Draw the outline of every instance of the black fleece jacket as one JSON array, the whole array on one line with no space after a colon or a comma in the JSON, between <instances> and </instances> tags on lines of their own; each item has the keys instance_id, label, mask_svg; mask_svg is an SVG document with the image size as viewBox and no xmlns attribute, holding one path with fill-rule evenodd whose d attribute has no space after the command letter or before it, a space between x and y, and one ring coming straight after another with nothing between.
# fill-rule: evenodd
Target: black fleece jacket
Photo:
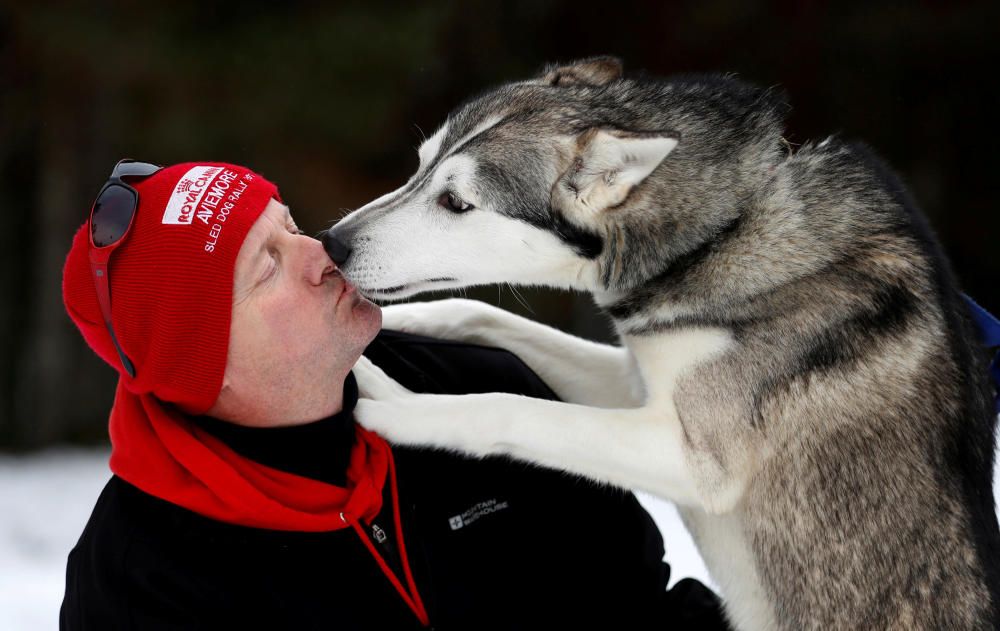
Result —
<instances>
[{"instance_id":1,"label":"black fleece jacket","mask_svg":"<svg viewBox=\"0 0 1000 631\"><path fill-rule=\"evenodd\" d=\"M443 451L394 448L405 546L418 590L435 629L725 629L715 594L694 580L686 580L665 591L670 569L663 561L663 542L653 522L632 494L559 473L499 458L469 460ZM213 521L146 494L116 476L108 482L81 537L68 559L66 592L60 616L61 629L417 629L421 626L352 529L321 533L262 530ZM555 396L524 364L505 351L384 331L364 353L401 383L414 391L442 393L505 391L546 398ZM334 483L343 483L356 390L352 377L346 385L343 413L296 428L248 429L205 418L202 425L241 454L268 465ZM369 534L391 567L400 567L389 500Z\"/></svg>"}]
</instances>

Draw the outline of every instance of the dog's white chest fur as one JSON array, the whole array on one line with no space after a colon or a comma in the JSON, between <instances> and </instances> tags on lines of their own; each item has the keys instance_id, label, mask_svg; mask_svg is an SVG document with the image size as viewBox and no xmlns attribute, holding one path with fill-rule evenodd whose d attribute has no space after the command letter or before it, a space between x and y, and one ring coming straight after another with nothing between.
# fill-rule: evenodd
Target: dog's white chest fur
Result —
<instances>
[{"instance_id":1,"label":"dog's white chest fur","mask_svg":"<svg viewBox=\"0 0 1000 631\"><path fill-rule=\"evenodd\" d=\"M682 329L649 336L622 335L623 341L635 358L644 382L647 399L645 403L647 407L673 406L673 397L678 380L688 370L717 356L732 344L732 336L728 330L708 327Z\"/></svg>"}]
</instances>

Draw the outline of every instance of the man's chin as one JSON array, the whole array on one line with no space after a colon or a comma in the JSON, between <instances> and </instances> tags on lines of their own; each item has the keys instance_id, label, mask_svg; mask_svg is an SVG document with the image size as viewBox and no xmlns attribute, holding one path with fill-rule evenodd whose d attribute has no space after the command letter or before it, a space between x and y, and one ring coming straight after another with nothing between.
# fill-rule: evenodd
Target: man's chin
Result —
<instances>
[{"instance_id":1,"label":"man's chin","mask_svg":"<svg viewBox=\"0 0 1000 631\"><path fill-rule=\"evenodd\" d=\"M357 295L356 301L352 308L352 314L359 323L364 323L364 328L369 338L369 342L376 337L382 326L382 313L380 307L366 298Z\"/></svg>"}]
</instances>

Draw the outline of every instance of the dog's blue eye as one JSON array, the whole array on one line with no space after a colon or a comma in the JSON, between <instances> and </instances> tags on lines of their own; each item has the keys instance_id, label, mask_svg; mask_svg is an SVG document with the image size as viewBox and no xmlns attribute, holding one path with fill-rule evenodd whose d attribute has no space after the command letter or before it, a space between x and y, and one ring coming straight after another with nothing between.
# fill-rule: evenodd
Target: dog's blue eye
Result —
<instances>
[{"instance_id":1,"label":"dog's blue eye","mask_svg":"<svg viewBox=\"0 0 1000 631\"><path fill-rule=\"evenodd\" d=\"M473 205L465 202L451 192L446 192L439 197L438 202L440 205L455 213L462 213L475 208Z\"/></svg>"}]
</instances>

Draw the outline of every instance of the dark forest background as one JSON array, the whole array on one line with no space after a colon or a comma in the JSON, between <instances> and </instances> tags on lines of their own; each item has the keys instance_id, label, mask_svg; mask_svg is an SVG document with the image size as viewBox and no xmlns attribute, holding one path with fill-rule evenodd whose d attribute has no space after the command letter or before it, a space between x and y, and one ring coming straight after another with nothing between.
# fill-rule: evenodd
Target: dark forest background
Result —
<instances>
[{"instance_id":1,"label":"dark forest background","mask_svg":"<svg viewBox=\"0 0 1000 631\"><path fill-rule=\"evenodd\" d=\"M300 2L172 3L0 3L0 367L0 448L27 450L58 442L104 442L115 374L88 349L62 309L60 271L74 230L86 219L92 200L118 158L129 157L166 164L199 159L244 163L277 183L304 230L316 232L348 210L399 186L416 166L415 148L462 99L490 85L534 75L544 63L608 53L623 57L627 70L661 74L712 71L734 72L752 82L783 87L792 104L786 137L794 143L835 133L867 142L899 172L937 231L965 290L989 309L1000 312L999 140L997 136L1000 3L994 2L779 2L763 4L728 0L590 3L547 0L495 3L467 2L337 4ZM523 291L526 308L507 289L486 288L470 294L591 338L608 339L608 327L586 298L548 291Z\"/></svg>"}]
</instances>

